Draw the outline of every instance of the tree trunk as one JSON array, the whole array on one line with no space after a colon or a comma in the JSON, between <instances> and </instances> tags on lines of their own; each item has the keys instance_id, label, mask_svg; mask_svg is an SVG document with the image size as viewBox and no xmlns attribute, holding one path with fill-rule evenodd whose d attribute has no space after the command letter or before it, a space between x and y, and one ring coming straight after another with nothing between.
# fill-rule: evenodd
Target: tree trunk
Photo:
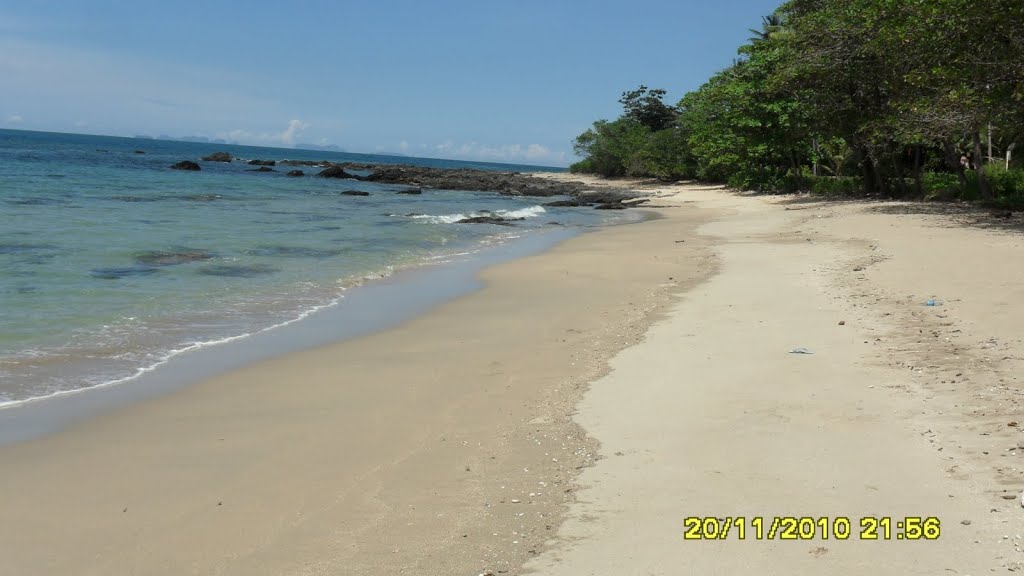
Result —
<instances>
[{"instance_id":1,"label":"tree trunk","mask_svg":"<svg viewBox=\"0 0 1024 576\"><path fill-rule=\"evenodd\" d=\"M943 144L945 159L948 167L955 171L960 182L961 190L961 194L965 193L967 188L968 183L965 172L965 168L960 159L960 155L951 142L946 141Z\"/></svg>"},{"instance_id":2,"label":"tree trunk","mask_svg":"<svg viewBox=\"0 0 1024 576\"><path fill-rule=\"evenodd\" d=\"M980 136L980 130L976 130L972 132L973 148L973 153L976 163L976 174L979 190L983 199L990 200L994 198L994 195L990 185L984 173L985 163L981 160L983 156L982 144Z\"/></svg>"},{"instance_id":3,"label":"tree trunk","mask_svg":"<svg viewBox=\"0 0 1024 576\"><path fill-rule=\"evenodd\" d=\"M923 197L923 190L921 162L921 146L914 146L913 176L914 180L915 195L918 199Z\"/></svg>"},{"instance_id":4,"label":"tree trunk","mask_svg":"<svg viewBox=\"0 0 1024 576\"><path fill-rule=\"evenodd\" d=\"M855 149L858 157L862 172L863 188L865 194L871 194L877 192L876 185L875 170L870 156L864 148L858 146Z\"/></svg>"}]
</instances>

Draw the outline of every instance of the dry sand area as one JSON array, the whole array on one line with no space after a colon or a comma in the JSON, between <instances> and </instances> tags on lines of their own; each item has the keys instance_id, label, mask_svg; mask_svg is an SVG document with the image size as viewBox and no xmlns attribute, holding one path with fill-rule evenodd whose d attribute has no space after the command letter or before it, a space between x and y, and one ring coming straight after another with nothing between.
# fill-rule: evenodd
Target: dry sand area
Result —
<instances>
[{"instance_id":1,"label":"dry sand area","mask_svg":"<svg viewBox=\"0 0 1024 576\"><path fill-rule=\"evenodd\" d=\"M0 574L153 575L473 574L628 575L723 574L989 574L1022 569L1024 454L1021 340L1024 336L1024 236L1015 221L992 220L983 212L915 204L818 202L803 198L745 196L710 187L635 184L657 196L650 209L662 218L579 236L546 253L493 267L482 276L487 286L395 329L257 364L30 442L0 449ZM848 539L756 539L684 540L686 517L739 517L778 517L851 518L853 535ZM904 517L939 517L942 531L938 541L897 540ZM891 541L861 540L862 517L892 518Z\"/></svg>"}]
</instances>

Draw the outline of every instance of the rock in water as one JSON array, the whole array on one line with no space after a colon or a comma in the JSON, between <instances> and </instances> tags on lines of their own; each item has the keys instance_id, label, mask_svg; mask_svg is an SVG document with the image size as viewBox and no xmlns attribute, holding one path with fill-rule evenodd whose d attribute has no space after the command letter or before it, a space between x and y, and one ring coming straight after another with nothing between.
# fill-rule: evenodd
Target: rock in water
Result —
<instances>
[{"instance_id":1,"label":"rock in water","mask_svg":"<svg viewBox=\"0 0 1024 576\"><path fill-rule=\"evenodd\" d=\"M316 176L328 178L355 178L355 176L346 172L341 166L332 166L325 169L318 173Z\"/></svg>"},{"instance_id":2,"label":"rock in water","mask_svg":"<svg viewBox=\"0 0 1024 576\"><path fill-rule=\"evenodd\" d=\"M457 224L494 224L507 226L511 225L510 222L524 220L524 218L505 218L498 216L477 216L466 218L456 221Z\"/></svg>"},{"instance_id":3,"label":"rock in water","mask_svg":"<svg viewBox=\"0 0 1024 576\"><path fill-rule=\"evenodd\" d=\"M202 157L202 161L221 162L230 163L232 159L231 155L226 152L215 152L215 153Z\"/></svg>"},{"instance_id":4,"label":"rock in water","mask_svg":"<svg viewBox=\"0 0 1024 576\"><path fill-rule=\"evenodd\" d=\"M177 163L171 166L172 169L180 170L193 171L198 171L202 168L196 163L192 161L185 160Z\"/></svg>"},{"instance_id":5,"label":"rock in water","mask_svg":"<svg viewBox=\"0 0 1024 576\"><path fill-rule=\"evenodd\" d=\"M544 206L551 207L577 207L590 206L591 204L577 200L560 200L543 204Z\"/></svg>"},{"instance_id":6,"label":"rock in water","mask_svg":"<svg viewBox=\"0 0 1024 576\"><path fill-rule=\"evenodd\" d=\"M248 162L249 165L260 166L275 166L277 161L271 160L267 160L253 159Z\"/></svg>"},{"instance_id":7,"label":"rock in water","mask_svg":"<svg viewBox=\"0 0 1024 576\"><path fill-rule=\"evenodd\" d=\"M618 210L627 209L629 206L625 204L618 202L620 203L603 203L596 206L595 209L600 210Z\"/></svg>"},{"instance_id":8,"label":"rock in water","mask_svg":"<svg viewBox=\"0 0 1024 576\"><path fill-rule=\"evenodd\" d=\"M275 172L277 171L267 166L261 166L260 167L253 169L249 169L245 171L258 172Z\"/></svg>"},{"instance_id":9,"label":"rock in water","mask_svg":"<svg viewBox=\"0 0 1024 576\"><path fill-rule=\"evenodd\" d=\"M286 175L290 177L300 177L304 176L304 172L301 170L291 170L293 171L289 171Z\"/></svg>"},{"instance_id":10,"label":"rock in water","mask_svg":"<svg viewBox=\"0 0 1024 576\"><path fill-rule=\"evenodd\" d=\"M406 189L397 191L397 194L414 195L422 195L422 189L418 188L413 188L411 189Z\"/></svg>"},{"instance_id":11,"label":"rock in water","mask_svg":"<svg viewBox=\"0 0 1024 576\"><path fill-rule=\"evenodd\" d=\"M156 266L169 266L213 259L214 255L206 250L183 248L182 249L167 251L148 251L136 253L135 258L136 262L142 265L151 267Z\"/></svg>"},{"instance_id":12,"label":"rock in water","mask_svg":"<svg viewBox=\"0 0 1024 576\"><path fill-rule=\"evenodd\" d=\"M356 190L346 190L342 192L341 191L341 195L352 196L370 196L369 192Z\"/></svg>"}]
</instances>

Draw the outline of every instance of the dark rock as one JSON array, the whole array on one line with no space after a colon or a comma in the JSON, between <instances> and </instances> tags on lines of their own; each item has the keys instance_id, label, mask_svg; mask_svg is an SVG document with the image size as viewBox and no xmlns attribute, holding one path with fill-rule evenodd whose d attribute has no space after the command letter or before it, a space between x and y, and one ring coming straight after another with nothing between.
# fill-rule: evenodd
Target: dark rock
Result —
<instances>
[{"instance_id":1,"label":"dark rock","mask_svg":"<svg viewBox=\"0 0 1024 576\"><path fill-rule=\"evenodd\" d=\"M133 153L136 154L145 154L146 152L142 150L134 150Z\"/></svg>"},{"instance_id":2,"label":"dark rock","mask_svg":"<svg viewBox=\"0 0 1024 576\"><path fill-rule=\"evenodd\" d=\"M346 178L348 179L357 178L353 175L348 173L341 166L331 166L318 173L316 176L328 178Z\"/></svg>"},{"instance_id":3,"label":"dark rock","mask_svg":"<svg viewBox=\"0 0 1024 576\"><path fill-rule=\"evenodd\" d=\"M180 170L193 171L198 171L202 168L196 163L192 161L185 160L177 163L171 166L172 169Z\"/></svg>"},{"instance_id":4,"label":"dark rock","mask_svg":"<svg viewBox=\"0 0 1024 576\"><path fill-rule=\"evenodd\" d=\"M591 204L574 199L575 200L562 200L546 203L542 205L550 207L577 207L590 206Z\"/></svg>"},{"instance_id":5,"label":"dark rock","mask_svg":"<svg viewBox=\"0 0 1024 576\"><path fill-rule=\"evenodd\" d=\"M261 166L258 168L252 169L248 169L245 171L256 172L275 172L277 171L267 166Z\"/></svg>"},{"instance_id":6,"label":"dark rock","mask_svg":"<svg viewBox=\"0 0 1024 576\"><path fill-rule=\"evenodd\" d=\"M337 256L345 252L341 249L321 249L305 247L287 246L263 246L258 248L248 251L249 254L260 256L291 257L320 258L327 258Z\"/></svg>"},{"instance_id":7,"label":"dark rock","mask_svg":"<svg viewBox=\"0 0 1024 576\"><path fill-rule=\"evenodd\" d=\"M478 216L466 218L456 221L457 224L492 224L509 226L511 222L524 220L524 218L505 218L497 216Z\"/></svg>"},{"instance_id":8,"label":"dark rock","mask_svg":"<svg viewBox=\"0 0 1024 576\"><path fill-rule=\"evenodd\" d=\"M277 161L271 160L265 160L253 159L248 162L249 165L258 166L275 166Z\"/></svg>"},{"instance_id":9,"label":"dark rock","mask_svg":"<svg viewBox=\"0 0 1024 576\"><path fill-rule=\"evenodd\" d=\"M639 197L636 193L623 190L588 190L580 192L577 196L578 200L582 202L598 204L607 204L620 203L627 200L633 200Z\"/></svg>"},{"instance_id":10,"label":"dark rock","mask_svg":"<svg viewBox=\"0 0 1024 576\"><path fill-rule=\"evenodd\" d=\"M495 191L506 195L529 196L545 196L574 195L584 189L584 184L577 182L561 182L539 178L526 174L482 170L465 168L455 169L432 168L402 165L374 165L349 163L344 166L356 170L372 170L365 180L391 184L404 184L413 186L449 190Z\"/></svg>"},{"instance_id":11,"label":"dark rock","mask_svg":"<svg viewBox=\"0 0 1024 576\"><path fill-rule=\"evenodd\" d=\"M334 165L328 161L295 160L282 160L277 163L282 165L291 166L306 166L311 167L315 166L320 167L328 167Z\"/></svg>"},{"instance_id":12,"label":"dark rock","mask_svg":"<svg viewBox=\"0 0 1024 576\"><path fill-rule=\"evenodd\" d=\"M304 172L301 170L291 170L293 171L289 171L286 175L290 177L300 177L304 176Z\"/></svg>"},{"instance_id":13,"label":"dark rock","mask_svg":"<svg viewBox=\"0 0 1024 576\"><path fill-rule=\"evenodd\" d=\"M90 273L91 277L102 279L117 279L134 276L147 276L157 272L158 268L140 266L134 267L123 267L103 268L93 269Z\"/></svg>"},{"instance_id":14,"label":"dark rock","mask_svg":"<svg viewBox=\"0 0 1024 576\"><path fill-rule=\"evenodd\" d=\"M352 196L370 196L369 192L357 190L345 190L340 193L341 195Z\"/></svg>"},{"instance_id":15,"label":"dark rock","mask_svg":"<svg viewBox=\"0 0 1024 576\"><path fill-rule=\"evenodd\" d=\"M418 188L412 188L410 189L406 189L397 191L397 194L414 195L422 195L422 189Z\"/></svg>"},{"instance_id":16,"label":"dark rock","mask_svg":"<svg viewBox=\"0 0 1024 576\"><path fill-rule=\"evenodd\" d=\"M214 258L213 254L205 250L195 249L179 249L181 250L163 251L150 251L140 252L135 254L135 260L140 264L151 267L156 266L166 266L182 264L191 262L208 260Z\"/></svg>"},{"instance_id":17,"label":"dark rock","mask_svg":"<svg viewBox=\"0 0 1024 576\"><path fill-rule=\"evenodd\" d=\"M599 204L594 208L600 210L619 210L628 209L629 205L621 203L605 203Z\"/></svg>"},{"instance_id":18,"label":"dark rock","mask_svg":"<svg viewBox=\"0 0 1024 576\"><path fill-rule=\"evenodd\" d=\"M247 278L270 274L272 274L277 271L275 268L263 265L243 265L220 264L206 266L199 269L198 273L202 275L241 278Z\"/></svg>"},{"instance_id":19,"label":"dark rock","mask_svg":"<svg viewBox=\"0 0 1024 576\"><path fill-rule=\"evenodd\" d=\"M215 153L202 157L203 161L215 162L219 162L230 163L232 159L231 155L226 152L215 152Z\"/></svg>"}]
</instances>

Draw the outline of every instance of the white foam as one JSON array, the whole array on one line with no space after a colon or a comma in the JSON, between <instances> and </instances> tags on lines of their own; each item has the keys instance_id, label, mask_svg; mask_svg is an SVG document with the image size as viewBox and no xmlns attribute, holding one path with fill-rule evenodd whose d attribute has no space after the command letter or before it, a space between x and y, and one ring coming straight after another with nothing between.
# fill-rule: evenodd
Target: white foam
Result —
<instances>
[{"instance_id":1,"label":"white foam","mask_svg":"<svg viewBox=\"0 0 1024 576\"><path fill-rule=\"evenodd\" d=\"M423 220L437 224L452 224L468 218L479 217L494 215L509 219L522 218L533 218L546 213L546 209L542 206L537 205L515 210L499 210L492 212L485 211L477 212L473 212L468 214L462 213L439 215L417 214L406 216L411 219L418 220Z\"/></svg>"},{"instance_id":2,"label":"white foam","mask_svg":"<svg viewBox=\"0 0 1024 576\"><path fill-rule=\"evenodd\" d=\"M498 210L497 213L501 216L507 218L531 218L539 216L542 214L546 213L546 209L542 206L537 205L517 210Z\"/></svg>"}]
</instances>

